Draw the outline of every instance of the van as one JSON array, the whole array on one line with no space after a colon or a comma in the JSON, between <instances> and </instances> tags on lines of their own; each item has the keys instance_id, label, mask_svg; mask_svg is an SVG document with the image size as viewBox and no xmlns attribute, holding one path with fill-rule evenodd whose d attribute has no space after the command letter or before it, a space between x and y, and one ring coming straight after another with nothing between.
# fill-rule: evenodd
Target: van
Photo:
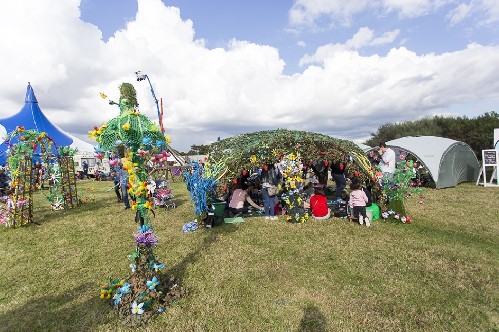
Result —
<instances>
[{"instance_id":1,"label":"van","mask_svg":"<svg viewBox=\"0 0 499 332\"><path fill-rule=\"evenodd\" d=\"M77 172L83 173L83 162L86 161L89 167L88 170L88 174L91 176L95 176L95 166L98 161L100 165L99 170L105 174L109 174L111 170L109 163L109 158L104 158L100 161L91 154L77 154L73 157L75 169L76 173Z\"/></svg>"}]
</instances>

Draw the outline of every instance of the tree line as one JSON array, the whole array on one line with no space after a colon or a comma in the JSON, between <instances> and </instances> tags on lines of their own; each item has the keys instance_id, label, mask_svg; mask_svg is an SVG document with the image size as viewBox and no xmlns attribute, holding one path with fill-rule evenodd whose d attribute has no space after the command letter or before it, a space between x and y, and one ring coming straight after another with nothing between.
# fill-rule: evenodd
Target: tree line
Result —
<instances>
[{"instance_id":1,"label":"tree line","mask_svg":"<svg viewBox=\"0 0 499 332\"><path fill-rule=\"evenodd\" d=\"M440 116L428 117L417 120L401 122L402 123L387 123L380 126L375 133L370 133L371 137L364 144L371 146L376 146L380 143L407 136L438 136L464 142L470 146L480 160L483 149L493 149L493 143L494 129L499 127L499 113L493 112L488 112L474 118L469 118L465 116L459 117L446 117Z\"/></svg>"}]
</instances>

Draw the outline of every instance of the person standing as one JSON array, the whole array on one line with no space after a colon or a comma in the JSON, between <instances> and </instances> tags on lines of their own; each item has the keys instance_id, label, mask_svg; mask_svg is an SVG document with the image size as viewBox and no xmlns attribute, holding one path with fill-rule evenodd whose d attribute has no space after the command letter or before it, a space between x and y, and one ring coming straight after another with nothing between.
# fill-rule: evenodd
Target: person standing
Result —
<instances>
[{"instance_id":1,"label":"person standing","mask_svg":"<svg viewBox=\"0 0 499 332\"><path fill-rule=\"evenodd\" d=\"M381 157L379 164L380 169L383 174L383 179L389 180L393 178L396 166L396 160L395 153L392 149L388 148L384 142L379 143L379 150Z\"/></svg>"},{"instance_id":2,"label":"person standing","mask_svg":"<svg viewBox=\"0 0 499 332\"><path fill-rule=\"evenodd\" d=\"M368 228L370 225L370 221L366 213L366 205L369 200L366 194L361 187L360 181L355 180L350 184L351 194L350 192L349 206L352 210L353 217L357 219L357 217L361 226L365 221L365 224Z\"/></svg>"},{"instance_id":3,"label":"person standing","mask_svg":"<svg viewBox=\"0 0 499 332\"><path fill-rule=\"evenodd\" d=\"M128 189L129 175L127 171L127 170L122 167L122 164L119 164L119 168L120 170L118 174L119 174L119 181L121 189L121 197L126 209L130 209L130 204L128 194Z\"/></svg>"},{"instance_id":4,"label":"person standing","mask_svg":"<svg viewBox=\"0 0 499 332\"><path fill-rule=\"evenodd\" d=\"M122 202L121 192L120 179L119 171L120 172L119 166L115 166L111 175L112 175L114 186L115 187L113 187L118 200L118 204Z\"/></svg>"},{"instance_id":5,"label":"person standing","mask_svg":"<svg viewBox=\"0 0 499 332\"><path fill-rule=\"evenodd\" d=\"M94 174L95 178L93 179L96 181L100 181L102 180L101 171L100 162L97 162L94 167Z\"/></svg>"},{"instance_id":6,"label":"person standing","mask_svg":"<svg viewBox=\"0 0 499 332\"><path fill-rule=\"evenodd\" d=\"M322 152L319 152L319 159L316 160L311 163L310 166L317 177L318 180L321 185L325 186L327 185L328 175L328 165L329 165L328 161L324 160L325 152L320 151Z\"/></svg>"},{"instance_id":7,"label":"person standing","mask_svg":"<svg viewBox=\"0 0 499 332\"><path fill-rule=\"evenodd\" d=\"M279 183L278 172L274 164L268 164L264 165L260 176L260 180L262 185L262 192L264 204L265 219L275 220L279 219L275 215L275 208L276 200L275 202L276 194L271 191L276 189ZM269 189L271 192L269 194Z\"/></svg>"},{"instance_id":8,"label":"person standing","mask_svg":"<svg viewBox=\"0 0 499 332\"><path fill-rule=\"evenodd\" d=\"M84 179L88 179L88 174L89 166L86 160L84 160L82 164L83 172L83 177Z\"/></svg>"},{"instance_id":9,"label":"person standing","mask_svg":"<svg viewBox=\"0 0 499 332\"><path fill-rule=\"evenodd\" d=\"M331 175L336 185L336 191L335 189L336 199L338 203L342 203L342 193L346 186L346 178L345 176L346 166L345 162L340 159L337 160L331 163Z\"/></svg>"}]
</instances>

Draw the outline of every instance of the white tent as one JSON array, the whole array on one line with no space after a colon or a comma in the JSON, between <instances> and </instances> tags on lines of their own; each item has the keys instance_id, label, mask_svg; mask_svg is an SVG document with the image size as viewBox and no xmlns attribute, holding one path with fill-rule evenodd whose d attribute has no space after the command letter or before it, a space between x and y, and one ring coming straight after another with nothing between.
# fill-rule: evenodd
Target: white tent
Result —
<instances>
[{"instance_id":1,"label":"white tent","mask_svg":"<svg viewBox=\"0 0 499 332\"><path fill-rule=\"evenodd\" d=\"M371 148L371 147L365 144L361 143L354 142L359 148L365 152L369 151Z\"/></svg>"},{"instance_id":2,"label":"white tent","mask_svg":"<svg viewBox=\"0 0 499 332\"><path fill-rule=\"evenodd\" d=\"M94 145L93 145L82 140L71 135L72 134L67 134L73 139L73 143L69 146L72 148L77 148L79 154L90 154L94 152Z\"/></svg>"},{"instance_id":3,"label":"white tent","mask_svg":"<svg viewBox=\"0 0 499 332\"><path fill-rule=\"evenodd\" d=\"M403 152L407 152L415 156L428 170L434 181L437 188L453 187L462 182L473 181L477 179L480 169L480 165L473 150L466 143L446 138L431 136L423 136L413 137L409 136L386 142L386 145L395 151L397 157Z\"/></svg>"}]
</instances>

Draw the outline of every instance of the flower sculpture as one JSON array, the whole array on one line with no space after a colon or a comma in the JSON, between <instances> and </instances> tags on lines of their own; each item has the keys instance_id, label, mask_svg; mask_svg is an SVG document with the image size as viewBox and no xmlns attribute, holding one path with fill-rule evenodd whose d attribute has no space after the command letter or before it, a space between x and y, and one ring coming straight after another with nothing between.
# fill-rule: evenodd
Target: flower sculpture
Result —
<instances>
[{"instance_id":1,"label":"flower sculpture","mask_svg":"<svg viewBox=\"0 0 499 332\"><path fill-rule=\"evenodd\" d=\"M195 213L199 221L204 219L211 208L211 196L216 194L215 188L220 181L220 178L224 176L228 171L224 161L222 160L214 163L206 162L203 167L199 162L191 162L191 171L184 170L184 178L194 206Z\"/></svg>"},{"instance_id":2,"label":"flower sculpture","mask_svg":"<svg viewBox=\"0 0 499 332\"><path fill-rule=\"evenodd\" d=\"M395 219L405 223L407 219L403 220L401 218L406 215L406 212L404 204L404 200L413 194L421 192L421 188L413 185L413 161L409 160L406 160L407 156L402 154L398 162L392 179L385 179L380 176L380 181L382 185L382 192L385 199L388 203L387 206L391 210L387 213Z\"/></svg>"},{"instance_id":3,"label":"flower sculpture","mask_svg":"<svg viewBox=\"0 0 499 332\"><path fill-rule=\"evenodd\" d=\"M135 250L129 256L132 275L129 279L120 284L113 285L113 280L102 284L103 289L108 289L112 291L111 303L124 319L125 324L131 326L138 326L143 324L154 315L160 313L162 308L184 295L183 291L172 278L167 279L159 274L159 270L165 266L158 262L152 248L159 243L150 221L150 212L153 206L151 193L152 188L148 183L148 174L146 168L146 164L154 153L158 153L166 149L166 140L159 127L139 112L134 86L128 83L123 83L120 87L120 97L119 104L110 100L110 105L118 105L120 110L119 115L100 126L89 132L89 136L95 139L100 144L95 152L114 151L119 147L124 147L125 155L121 160L124 169L129 174L129 193L133 197L132 208L135 212L135 221L139 224L135 236Z\"/></svg>"},{"instance_id":4,"label":"flower sculpture","mask_svg":"<svg viewBox=\"0 0 499 332\"><path fill-rule=\"evenodd\" d=\"M287 213L287 220L293 222L298 223L296 222L302 223L308 221L309 217L308 213L303 209L303 199L301 195L300 190L303 186L304 181L301 177L302 172L301 170L300 155L291 153L283 156L281 162L283 174L285 191L282 197L286 204L288 210Z\"/></svg>"}]
</instances>

